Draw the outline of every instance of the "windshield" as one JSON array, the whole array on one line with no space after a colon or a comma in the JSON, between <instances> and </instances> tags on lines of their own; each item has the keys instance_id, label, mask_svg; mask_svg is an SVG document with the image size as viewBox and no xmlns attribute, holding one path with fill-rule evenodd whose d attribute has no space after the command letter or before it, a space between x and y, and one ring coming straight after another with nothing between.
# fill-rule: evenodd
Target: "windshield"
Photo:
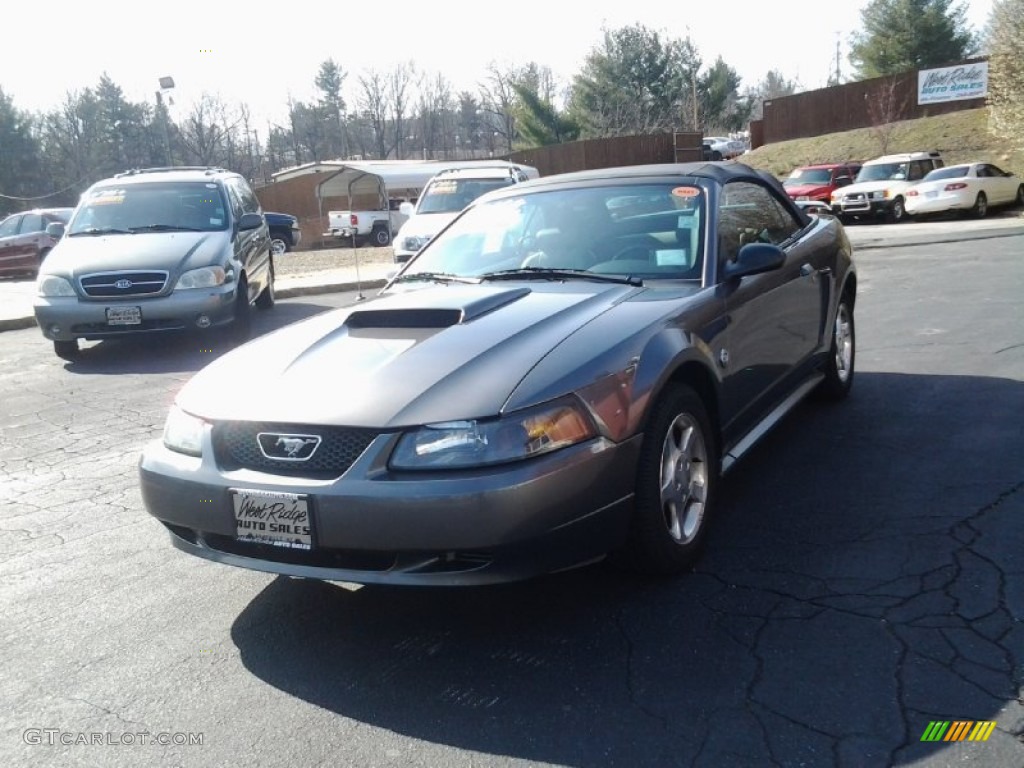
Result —
<instances>
[{"instance_id":1,"label":"windshield","mask_svg":"<svg viewBox=\"0 0 1024 768\"><path fill-rule=\"evenodd\" d=\"M210 182L150 182L119 185L114 182L88 191L83 197L69 228L69 235L113 233L133 233L143 231L212 231L225 229L227 225L226 206L218 185Z\"/></svg>"},{"instance_id":2,"label":"windshield","mask_svg":"<svg viewBox=\"0 0 1024 768\"><path fill-rule=\"evenodd\" d=\"M792 172L788 178L784 181L784 186L799 186L809 184L828 184L831 180L831 171L828 169L798 169Z\"/></svg>"},{"instance_id":3,"label":"windshield","mask_svg":"<svg viewBox=\"0 0 1024 768\"><path fill-rule=\"evenodd\" d=\"M905 162L901 163L889 163L869 165L863 166L856 178L857 183L869 181L898 180L906 180L909 164Z\"/></svg>"},{"instance_id":4,"label":"windshield","mask_svg":"<svg viewBox=\"0 0 1024 768\"><path fill-rule=\"evenodd\" d=\"M420 201L417 213L457 213L483 194L512 184L512 178L502 179L441 179L435 181L427 187Z\"/></svg>"},{"instance_id":5,"label":"windshield","mask_svg":"<svg viewBox=\"0 0 1024 768\"><path fill-rule=\"evenodd\" d=\"M970 166L953 166L934 170L930 172L924 177L924 181L931 181L965 177L969 175Z\"/></svg>"},{"instance_id":6,"label":"windshield","mask_svg":"<svg viewBox=\"0 0 1024 768\"><path fill-rule=\"evenodd\" d=\"M502 270L533 269L584 270L594 274L701 280L704 230L705 196L701 187L666 184L620 185L531 193L497 200L473 207L430 243L409 264L402 274L441 274L456 277L479 277Z\"/></svg>"}]
</instances>

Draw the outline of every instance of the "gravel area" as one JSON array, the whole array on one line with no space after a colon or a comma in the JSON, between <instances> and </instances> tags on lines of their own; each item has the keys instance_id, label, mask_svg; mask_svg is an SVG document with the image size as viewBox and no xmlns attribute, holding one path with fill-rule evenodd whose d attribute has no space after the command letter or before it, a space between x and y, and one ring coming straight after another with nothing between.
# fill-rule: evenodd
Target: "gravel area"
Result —
<instances>
[{"instance_id":1,"label":"gravel area","mask_svg":"<svg viewBox=\"0 0 1024 768\"><path fill-rule=\"evenodd\" d=\"M326 270L355 266L357 255L361 265L374 264L393 264L393 253L391 247L366 247L357 249L343 248L289 252L275 259L276 274L291 277L316 273Z\"/></svg>"}]
</instances>

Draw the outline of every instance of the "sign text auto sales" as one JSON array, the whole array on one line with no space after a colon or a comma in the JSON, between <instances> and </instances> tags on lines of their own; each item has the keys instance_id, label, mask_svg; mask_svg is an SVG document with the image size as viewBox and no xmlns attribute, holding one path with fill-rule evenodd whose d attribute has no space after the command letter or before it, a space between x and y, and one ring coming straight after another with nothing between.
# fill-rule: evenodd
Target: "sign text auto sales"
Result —
<instances>
[{"instance_id":1,"label":"sign text auto sales","mask_svg":"<svg viewBox=\"0 0 1024 768\"><path fill-rule=\"evenodd\" d=\"M930 70L918 71L918 105L979 98L987 96L988 68L988 61Z\"/></svg>"}]
</instances>

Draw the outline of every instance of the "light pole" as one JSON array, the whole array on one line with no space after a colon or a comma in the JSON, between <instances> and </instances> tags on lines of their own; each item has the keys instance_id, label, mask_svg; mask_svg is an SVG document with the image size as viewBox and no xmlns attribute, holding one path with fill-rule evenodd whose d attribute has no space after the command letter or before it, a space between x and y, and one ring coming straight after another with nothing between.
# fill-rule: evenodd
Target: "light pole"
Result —
<instances>
[{"instance_id":1,"label":"light pole","mask_svg":"<svg viewBox=\"0 0 1024 768\"><path fill-rule=\"evenodd\" d=\"M175 85L173 78L169 76L159 77L159 83L160 89L156 91L156 101L159 110L161 107L162 115L163 129L167 166L173 166L173 161L169 136L169 112L166 105L164 105L164 94L173 89ZM167 104L173 104L173 99L168 97Z\"/></svg>"}]
</instances>

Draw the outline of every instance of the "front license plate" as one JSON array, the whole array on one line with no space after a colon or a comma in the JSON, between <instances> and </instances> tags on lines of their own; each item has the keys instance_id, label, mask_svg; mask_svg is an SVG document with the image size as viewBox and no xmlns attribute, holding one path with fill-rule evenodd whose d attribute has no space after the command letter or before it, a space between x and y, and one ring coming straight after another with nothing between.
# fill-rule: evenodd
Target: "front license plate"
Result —
<instances>
[{"instance_id":1,"label":"front license plate","mask_svg":"<svg viewBox=\"0 0 1024 768\"><path fill-rule=\"evenodd\" d=\"M108 325L136 325L141 324L142 320L141 313L141 308L137 306L129 307L111 307L106 309L106 314Z\"/></svg>"},{"instance_id":2,"label":"front license plate","mask_svg":"<svg viewBox=\"0 0 1024 768\"><path fill-rule=\"evenodd\" d=\"M312 526L308 500L305 496L297 494L269 492L243 489L231 489L237 540L279 546L292 549L307 550L312 549Z\"/></svg>"}]
</instances>

